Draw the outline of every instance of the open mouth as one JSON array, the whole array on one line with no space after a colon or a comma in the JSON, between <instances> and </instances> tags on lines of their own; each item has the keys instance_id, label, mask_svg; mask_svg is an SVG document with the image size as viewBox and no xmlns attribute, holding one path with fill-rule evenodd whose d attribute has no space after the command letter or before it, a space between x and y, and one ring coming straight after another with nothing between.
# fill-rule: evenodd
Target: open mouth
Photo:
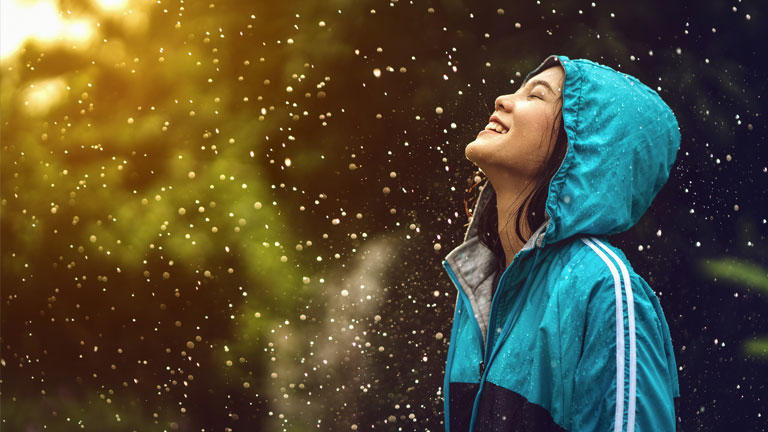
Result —
<instances>
[{"instance_id":1,"label":"open mouth","mask_svg":"<svg viewBox=\"0 0 768 432\"><path fill-rule=\"evenodd\" d=\"M500 124L492 121L492 122L487 123L489 124L484 128L484 131L489 131L494 132L499 134L503 134L507 132L509 130Z\"/></svg>"},{"instance_id":2,"label":"open mouth","mask_svg":"<svg viewBox=\"0 0 768 432\"><path fill-rule=\"evenodd\" d=\"M493 115L490 119L489 122L484 129L484 131L489 131L501 134L507 133L508 129L500 120L497 116Z\"/></svg>"}]
</instances>

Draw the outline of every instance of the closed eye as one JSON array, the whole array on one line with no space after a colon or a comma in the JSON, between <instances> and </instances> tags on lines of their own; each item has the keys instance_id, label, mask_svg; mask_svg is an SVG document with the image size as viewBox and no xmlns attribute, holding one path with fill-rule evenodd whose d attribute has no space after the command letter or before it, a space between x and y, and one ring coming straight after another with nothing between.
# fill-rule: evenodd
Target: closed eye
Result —
<instances>
[{"instance_id":1,"label":"closed eye","mask_svg":"<svg viewBox=\"0 0 768 432\"><path fill-rule=\"evenodd\" d=\"M542 100L544 99L540 96L532 94L533 95L529 95L529 98L535 97L540 99Z\"/></svg>"}]
</instances>

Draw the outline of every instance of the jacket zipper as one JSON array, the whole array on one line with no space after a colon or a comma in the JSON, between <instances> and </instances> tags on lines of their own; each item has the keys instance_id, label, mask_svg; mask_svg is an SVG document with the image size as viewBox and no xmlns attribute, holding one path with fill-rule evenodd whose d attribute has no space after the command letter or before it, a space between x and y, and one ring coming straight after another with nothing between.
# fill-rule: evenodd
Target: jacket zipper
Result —
<instances>
[{"instance_id":1,"label":"jacket zipper","mask_svg":"<svg viewBox=\"0 0 768 432\"><path fill-rule=\"evenodd\" d=\"M477 318L473 313L471 305L456 276L447 261L443 261L443 265L457 289L458 293L461 298L468 306L468 312L471 312L472 319L475 325L473 326L481 348L483 356L478 366L480 375L478 383L482 386L478 391L478 395L481 390L485 375L487 374L488 361L490 357L494 340L497 303L500 296L500 288L510 272L512 268L518 261L513 260L513 263L505 269L494 292L491 305L491 311L489 319L489 326L486 333L488 337L484 339ZM446 426L450 427L449 424L449 403L447 399L449 388L449 376L452 365L452 352L455 348L454 341L451 341L451 345L448 356L450 360L445 372L444 394L446 406L445 415ZM476 398L472 410L472 418L474 419L477 402ZM454 321L453 326L458 325Z\"/></svg>"},{"instance_id":2,"label":"jacket zipper","mask_svg":"<svg viewBox=\"0 0 768 432\"><path fill-rule=\"evenodd\" d=\"M477 318L472 314L476 335L481 346L482 358L478 366L479 370L479 374L481 379L486 367L494 339L496 324L496 304L499 297L500 288L511 269L514 265L510 264L504 271L494 292L491 305L491 310L489 318L489 323L485 339L483 336ZM467 305L469 305L469 312L473 312L470 303L459 282L457 277L450 266L447 261L443 261L443 265L457 289L458 295L462 296Z\"/></svg>"},{"instance_id":3,"label":"jacket zipper","mask_svg":"<svg viewBox=\"0 0 768 432\"><path fill-rule=\"evenodd\" d=\"M513 266L511 263L504 271L500 278L492 299L486 340L484 344L483 358L479 365L481 373L481 379L487 364L493 345L495 341L497 313L499 299L501 290L500 288L508 275L508 274Z\"/></svg>"},{"instance_id":4,"label":"jacket zipper","mask_svg":"<svg viewBox=\"0 0 768 432\"><path fill-rule=\"evenodd\" d=\"M496 355L496 350L499 348L491 349L495 345L495 341L491 337L491 330L489 327L488 334L488 341L485 352L483 362L481 362L481 368L485 370L481 375L478 390L473 405L469 428L471 432L474 430L478 405L481 399L483 389L483 385L486 380L488 372L487 368ZM491 318L489 324L494 323L493 335L495 333L495 322L497 296L500 290L498 287L493 297L491 309ZM517 316L524 299L517 299L515 304L511 312L511 317ZM503 286L502 282L516 260L513 260L513 263L507 267L501 277L499 283L499 287ZM534 269L529 269L529 273L525 280L520 287L521 290L526 288L530 273ZM513 322L507 321L502 332L505 336L508 332L506 330ZM538 259L539 251L537 251L533 266L535 266Z\"/></svg>"}]
</instances>

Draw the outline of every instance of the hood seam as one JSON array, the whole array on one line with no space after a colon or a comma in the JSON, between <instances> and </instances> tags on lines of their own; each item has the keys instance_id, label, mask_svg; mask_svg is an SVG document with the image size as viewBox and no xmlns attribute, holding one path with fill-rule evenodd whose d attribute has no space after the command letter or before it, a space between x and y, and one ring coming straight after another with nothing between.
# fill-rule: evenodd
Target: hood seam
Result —
<instances>
[{"instance_id":1,"label":"hood seam","mask_svg":"<svg viewBox=\"0 0 768 432\"><path fill-rule=\"evenodd\" d=\"M545 202L545 212L548 216L553 228L551 231L548 226L542 240L542 247L547 244L547 237L552 237L554 232L559 228L556 220L550 214L550 209L554 210L557 205L557 200L561 195L566 176L572 165L574 159L573 155L574 149L573 147L576 140L570 138L577 136L580 120L583 86L581 82L583 77L581 68L577 64L574 68L575 73L573 85L577 87L579 92L576 102L573 106L569 106L569 110L575 110L576 114L575 124L571 125L567 124L563 115L564 129L566 133L567 143L566 153L560 167L555 173L550 183L547 199ZM564 76L563 94L564 93L567 76ZM569 71L564 67L565 62L562 62L565 75ZM569 60L572 64L577 62L573 60ZM569 128L572 133L568 134ZM563 102L565 105L565 98Z\"/></svg>"}]
</instances>

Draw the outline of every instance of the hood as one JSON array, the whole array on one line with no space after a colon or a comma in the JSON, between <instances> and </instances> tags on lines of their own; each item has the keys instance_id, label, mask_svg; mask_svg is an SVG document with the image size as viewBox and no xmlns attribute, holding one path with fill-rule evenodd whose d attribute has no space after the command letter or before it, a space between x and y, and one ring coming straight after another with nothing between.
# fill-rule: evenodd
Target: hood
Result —
<instances>
[{"instance_id":1,"label":"hood","mask_svg":"<svg viewBox=\"0 0 768 432\"><path fill-rule=\"evenodd\" d=\"M562 55L551 55L525 77L523 85L534 75L549 67L559 64L564 68L565 76L563 88L563 118L568 140L568 147L562 163L550 182L546 203L545 222L531 237L523 249L541 247L579 234L590 235L611 235L628 230L639 220L667 180L680 145L681 137L677 121L672 111L656 92L634 77L585 59L571 59ZM486 210L492 187L489 181L480 192L475 209L475 216ZM480 217L473 217L467 230L464 242L477 235Z\"/></svg>"}]
</instances>

